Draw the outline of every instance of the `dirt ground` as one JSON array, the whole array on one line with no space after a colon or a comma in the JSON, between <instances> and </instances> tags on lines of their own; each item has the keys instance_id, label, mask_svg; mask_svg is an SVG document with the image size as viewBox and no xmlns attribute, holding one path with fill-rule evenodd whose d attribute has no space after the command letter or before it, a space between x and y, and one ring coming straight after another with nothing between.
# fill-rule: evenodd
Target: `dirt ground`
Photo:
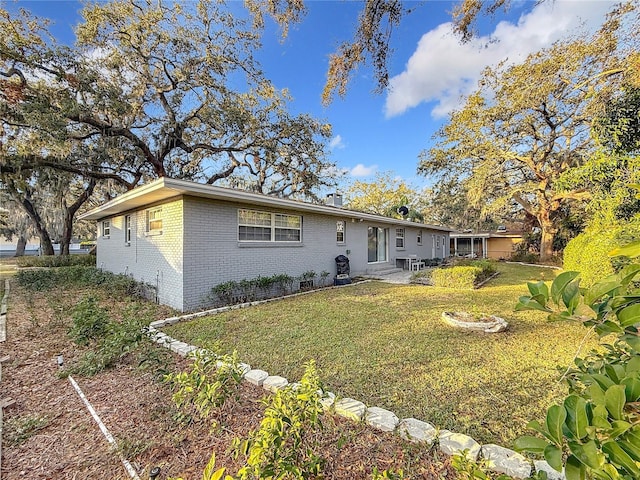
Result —
<instances>
[{"instance_id":1,"label":"dirt ground","mask_svg":"<svg viewBox=\"0 0 640 480\"><path fill-rule=\"evenodd\" d=\"M119 445L117 451L111 448L68 379L60 375L57 357L62 355L66 367L76 362L84 350L70 341L66 333L71 325L70 310L89 291L54 291L34 293L19 287L13 278L9 300L6 343L0 345L0 357L9 356L9 361L3 364L0 385L0 399L11 397L16 403L4 410L1 479L125 479L129 477L119 458L119 453L128 459L143 480L149 478L149 471L156 466L162 468L158 480L180 476L187 480L202 478L202 470L215 450L218 467L227 467L227 473L235 473L241 464L242 458L235 459L230 447L233 438L243 438L259 425L264 405L259 401L267 395L263 389L242 383L239 398L225 407L225 413L219 420L221 427L212 433L210 422L184 423L172 401L169 387L158 380L158 368L168 372L187 369L188 361L157 346L153 368L140 369L136 355L127 354L118 365L93 377L73 376ZM434 479L452 479L456 477L450 466L449 458L431 448L404 442L396 436L379 432L367 426L326 414L323 419L324 428L318 439L325 462L324 474L326 479L369 479L374 466L379 469L403 469L407 478ZM116 316L125 308L126 299L114 299L102 292L100 298ZM148 305L155 319L173 315L169 309Z\"/></svg>"}]
</instances>

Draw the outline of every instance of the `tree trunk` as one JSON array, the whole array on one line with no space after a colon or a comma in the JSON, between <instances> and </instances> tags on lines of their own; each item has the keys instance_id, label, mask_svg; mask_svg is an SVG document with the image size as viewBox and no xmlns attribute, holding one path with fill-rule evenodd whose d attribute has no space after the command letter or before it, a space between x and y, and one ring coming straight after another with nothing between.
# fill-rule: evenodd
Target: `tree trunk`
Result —
<instances>
[{"instance_id":1,"label":"tree trunk","mask_svg":"<svg viewBox=\"0 0 640 480\"><path fill-rule=\"evenodd\" d=\"M19 257L24 256L27 240L23 235L18 236L18 240L16 248L15 257Z\"/></svg>"},{"instance_id":2,"label":"tree trunk","mask_svg":"<svg viewBox=\"0 0 640 480\"><path fill-rule=\"evenodd\" d=\"M30 200L31 193L28 189L24 194L20 193L11 179L7 179L5 185L9 194L26 212L33 224L40 239L41 247L41 253L44 255L54 255L54 250L52 242L44 223Z\"/></svg>"},{"instance_id":3,"label":"tree trunk","mask_svg":"<svg viewBox=\"0 0 640 480\"><path fill-rule=\"evenodd\" d=\"M553 241L558 229L550 219L548 215L544 215L543 218L539 218L539 221L541 229L540 260L542 262L550 261L554 257Z\"/></svg>"},{"instance_id":4,"label":"tree trunk","mask_svg":"<svg viewBox=\"0 0 640 480\"><path fill-rule=\"evenodd\" d=\"M70 244L72 236L73 226L73 215L70 213L68 208L64 208L63 215L63 228L62 235L60 239L60 255L70 255Z\"/></svg>"},{"instance_id":5,"label":"tree trunk","mask_svg":"<svg viewBox=\"0 0 640 480\"><path fill-rule=\"evenodd\" d=\"M47 230L40 216L33 206L33 205L27 197L20 200L23 207L32 221L40 239L42 255L53 255L55 254L52 242Z\"/></svg>"},{"instance_id":6,"label":"tree trunk","mask_svg":"<svg viewBox=\"0 0 640 480\"><path fill-rule=\"evenodd\" d=\"M63 205L63 231L60 243L61 246L60 255L69 255L70 253L69 248L72 237L73 227L73 222L75 215L80 207L89 199L93 192L96 185L96 180L92 178L83 192L76 200L73 204L69 206Z\"/></svg>"}]
</instances>

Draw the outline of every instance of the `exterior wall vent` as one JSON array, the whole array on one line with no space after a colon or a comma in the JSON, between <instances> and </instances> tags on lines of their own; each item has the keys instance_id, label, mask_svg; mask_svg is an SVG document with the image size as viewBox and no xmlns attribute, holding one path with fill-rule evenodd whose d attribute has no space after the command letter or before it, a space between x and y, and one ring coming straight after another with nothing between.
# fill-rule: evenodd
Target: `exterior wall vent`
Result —
<instances>
[{"instance_id":1,"label":"exterior wall vent","mask_svg":"<svg viewBox=\"0 0 640 480\"><path fill-rule=\"evenodd\" d=\"M336 207L342 207L343 203L342 202L342 195L337 193L332 193L327 195L325 203L328 205Z\"/></svg>"}]
</instances>

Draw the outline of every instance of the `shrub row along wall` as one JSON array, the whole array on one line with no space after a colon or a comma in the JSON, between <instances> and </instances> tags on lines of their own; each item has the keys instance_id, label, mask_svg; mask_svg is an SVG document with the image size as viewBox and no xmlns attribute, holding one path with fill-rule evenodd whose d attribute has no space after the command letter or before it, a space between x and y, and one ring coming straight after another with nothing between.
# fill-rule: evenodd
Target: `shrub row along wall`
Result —
<instances>
[{"instance_id":1,"label":"shrub row along wall","mask_svg":"<svg viewBox=\"0 0 640 480\"><path fill-rule=\"evenodd\" d=\"M122 274L116 274L88 266L71 266L51 269L27 270L19 270L16 275L16 279L21 286L34 291L41 291L63 286L102 286L106 288L112 293L121 293L147 299L151 301L157 301L157 292L154 286L134 280L132 277Z\"/></svg>"},{"instance_id":2,"label":"shrub row along wall","mask_svg":"<svg viewBox=\"0 0 640 480\"><path fill-rule=\"evenodd\" d=\"M79 266L96 266L96 257L93 255L54 255L52 256L29 256L17 257L16 264L20 267L56 267Z\"/></svg>"},{"instance_id":3,"label":"shrub row along wall","mask_svg":"<svg viewBox=\"0 0 640 480\"><path fill-rule=\"evenodd\" d=\"M329 272L323 271L319 276L313 271L308 271L297 277L293 277L286 274L275 275L268 277L260 276L250 280L230 281L219 284L212 288L207 303L215 307L249 302L286 295L298 291L310 290L314 288L327 286Z\"/></svg>"},{"instance_id":4,"label":"shrub row along wall","mask_svg":"<svg viewBox=\"0 0 640 480\"><path fill-rule=\"evenodd\" d=\"M532 467L530 461L515 451L493 444L481 445L472 438L466 435L445 430L439 430L431 424L415 418L401 419L391 411L377 407L368 407L360 401L349 398L337 398L333 392L324 392L322 403L325 409L331 409L338 415L357 421L363 421L381 431L398 433L404 440L431 445L437 442L441 451L448 455L464 455L474 462L481 456L487 461L488 469L498 473L503 473L515 478L525 479L531 475ZM149 327L149 334L155 342L182 356L186 356L199 348L175 339L158 330L163 327L199 317L211 315L235 309L248 307L275 300L271 299L225 307L152 322ZM244 380L261 387L270 392L286 387L289 383L286 378L276 375L271 375L264 370L253 368L247 364L240 364L244 372ZM533 461L535 470L545 472L549 480L565 479L564 475L556 471L544 460ZM344 288L349 286L340 286L335 288ZM305 293L296 293L295 296Z\"/></svg>"}]
</instances>

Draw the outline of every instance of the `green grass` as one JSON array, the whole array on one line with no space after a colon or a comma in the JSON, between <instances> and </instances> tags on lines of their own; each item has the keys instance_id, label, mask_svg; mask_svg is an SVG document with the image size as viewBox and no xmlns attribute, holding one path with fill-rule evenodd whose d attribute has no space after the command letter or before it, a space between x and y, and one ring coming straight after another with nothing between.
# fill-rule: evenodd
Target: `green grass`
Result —
<instances>
[{"instance_id":1,"label":"green grass","mask_svg":"<svg viewBox=\"0 0 640 480\"><path fill-rule=\"evenodd\" d=\"M301 377L305 360L315 359L326 388L340 396L356 398L371 406L387 407L401 417L413 417L430 422L438 427L469 434L479 441L500 443L506 446L517 436L526 432L525 424L530 420L542 418L545 411L565 390L564 384L558 382L558 368L570 365L587 330L580 325L548 322L542 312L514 312L513 308L519 296L527 293L526 281L552 280L558 272L550 269L502 264L498 267L501 274L480 289L472 291L409 285L399 286L376 282L359 284L346 288L321 291L307 295L182 323L166 329L167 334L199 346L218 341L225 353L237 349L240 359L257 368L295 380ZM499 334L464 333L445 324L440 318L442 311L464 311L495 314L510 322L510 330ZM597 346L594 335L586 342L583 352Z\"/></svg>"}]
</instances>

